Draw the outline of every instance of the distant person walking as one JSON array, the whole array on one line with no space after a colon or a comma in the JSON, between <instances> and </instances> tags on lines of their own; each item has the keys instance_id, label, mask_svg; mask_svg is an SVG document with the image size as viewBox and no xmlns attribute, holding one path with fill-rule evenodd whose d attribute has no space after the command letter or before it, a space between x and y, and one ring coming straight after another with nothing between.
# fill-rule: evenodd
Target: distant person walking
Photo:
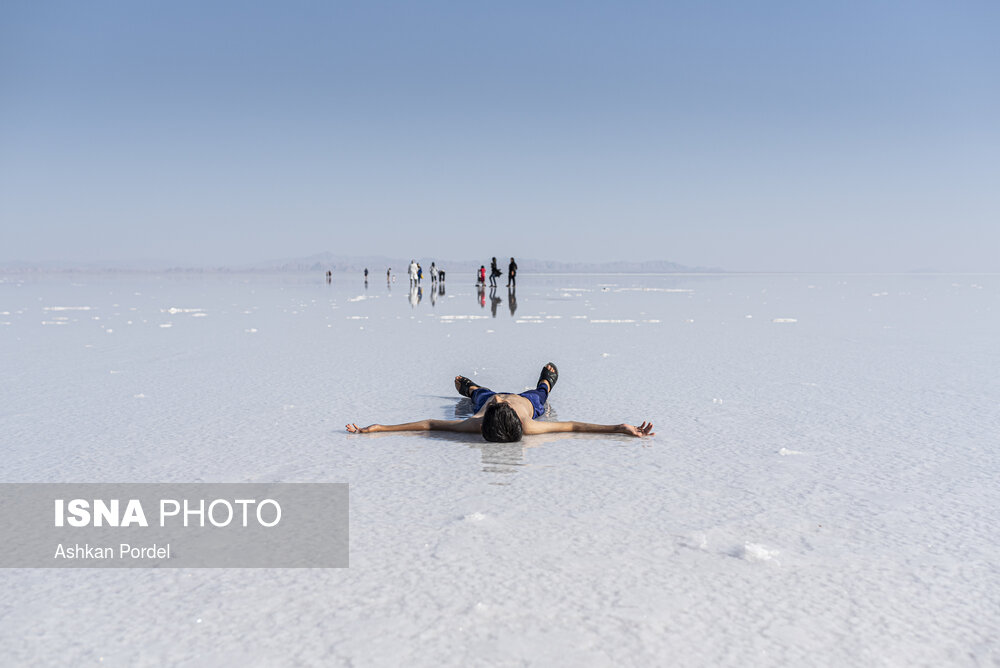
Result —
<instances>
[{"instance_id":1,"label":"distant person walking","mask_svg":"<svg viewBox=\"0 0 1000 668\"><path fill-rule=\"evenodd\" d=\"M507 287L516 287L516 281L517 265L513 257L511 257L508 269L508 280Z\"/></svg>"},{"instance_id":2,"label":"distant person walking","mask_svg":"<svg viewBox=\"0 0 1000 668\"><path fill-rule=\"evenodd\" d=\"M365 268L364 271L364 277L366 284L368 280L368 275L369 273L367 268Z\"/></svg>"},{"instance_id":3,"label":"distant person walking","mask_svg":"<svg viewBox=\"0 0 1000 668\"><path fill-rule=\"evenodd\" d=\"M485 285L485 266L481 265L479 272L478 271L477 285Z\"/></svg>"},{"instance_id":4,"label":"distant person walking","mask_svg":"<svg viewBox=\"0 0 1000 668\"><path fill-rule=\"evenodd\" d=\"M417 284L418 269L418 265L415 261L411 259L411 263L409 264L408 271L409 280L411 285L414 286Z\"/></svg>"},{"instance_id":5,"label":"distant person walking","mask_svg":"<svg viewBox=\"0 0 1000 668\"><path fill-rule=\"evenodd\" d=\"M496 256L491 259L490 282L490 287L497 287L496 278L502 275L502 272L498 269Z\"/></svg>"},{"instance_id":6,"label":"distant person walking","mask_svg":"<svg viewBox=\"0 0 1000 668\"><path fill-rule=\"evenodd\" d=\"M430 269L430 279L432 284L436 283L438 279L438 271L436 267L435 262L432 262Z\"/></svg>"},{"instance_id":7,"label":"distant person walking","mask_svg":"<svg viewBox=\"0 0 1000 668\"><path fill-rule=\"evenodd\" d=\"M417 275L418 283L422 280L423 272L422 267L418 262L417 267Z\"/></svg>"}]
</instances>

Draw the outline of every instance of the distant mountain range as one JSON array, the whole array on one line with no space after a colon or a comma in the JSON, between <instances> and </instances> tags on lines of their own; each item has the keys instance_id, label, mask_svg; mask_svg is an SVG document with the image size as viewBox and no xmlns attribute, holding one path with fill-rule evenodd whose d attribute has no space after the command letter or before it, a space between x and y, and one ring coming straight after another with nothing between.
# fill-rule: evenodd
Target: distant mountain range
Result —
<instances>
[{"instance_id":1,"label":"distant mountain range","mask_svg":"<svg viewBox=\"0 0 1000 668\"><path fill-rule=\"evenodd\" d=\"M384 256L346 256L325 252L309 256L236 265L222 265L172 264L168 261L102 262L16 262L0 263L0 272L13 273L59 272L155 272L194 273L325 272L329 270L335 273L362 272L366 267L373 276L383 274L390 268L396 273L404 273L411 258L392 258ZM564 262L523 258L516 258L519 273L719 273L724 270L716 268L690 267L663 260L639 261L616 261L600 263L586 262ZM481 265L489 265L490 258L473 261L423 257L414 257L426 271L433 260L439 268L448 272L473 274ZM505 273L510 257L498 258L498 265Z\"/></svg>"},{"instance_id":2,"label":"distant mountain range","mask_svg":"<svg viewBox=\"0 0 1000 668\"><path fill-rule=\"evenodd\" d=\"M342 256L326 252L306 257L251 264L237 269L247 271L323 271L330 270L335 272L362 271L365 267L373 274L383 273L390 267L396 272L404 272L411 258L393 258L382 256ZM602 263L566 262L515 257L519 272L536 273L682 273L721 272L722 270L714 268L689 267L668 261L618 261ZM433 261L441 270L474 273L481 265L488 266L491 258L487 257L480 260L453 260L425 256L413 258L426 270ZM505 273L510 257L498 257L498 265Z\"/></svg>"}]
</instances>

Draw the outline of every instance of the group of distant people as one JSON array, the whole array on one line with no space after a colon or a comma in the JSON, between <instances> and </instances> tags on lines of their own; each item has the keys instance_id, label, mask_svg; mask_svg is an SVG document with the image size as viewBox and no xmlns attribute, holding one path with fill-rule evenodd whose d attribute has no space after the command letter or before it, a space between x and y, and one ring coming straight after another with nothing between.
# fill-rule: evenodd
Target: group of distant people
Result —
<instances>
[{"instance_id":1,"label":"group of distant people","mask_svg":"<svg viewBox=\"0 0 1000 668\"><path fill-rule=\"evenodd\" d=\"M412 258L407 269L410 287L418 287L423 277L423 267ZM516 288L516 279L518 267L514 258L512 256L508 265L508 277L506 287L511 288ZM435 262L432 262L429 270L430 278L432 285L445 282L445 272L437 267ZM489 287L497 287L496 279L504 274L497 265L497 257L492 257L489 279ZM485 287L487 280L485 264L481 266L476 275L476 285ZM395 280L390 266L386 272L387 285ZM327 283L332 283L332 271L327 270L325 278ZM368 268L364 268L364 281L367 286L369 272Z\"/></svg>"},{"instance_id":2,"label":"group of distant people","mask_svg":"<svg viewBox=\"0 0 1000 668\"><path fill-rule=\"evenodd\" d=\"M412 259L407 269L410 286L415 287L419 285L423 277L423 267ZM429 271L432 284L445 281L445 272L439 269L433 261ZM395 282L395 277L392 273L391 267L388 267L386 273L387 284ZM365 281L367 284L368 276L368 269L364 270Z\"/></svg>"},{"instance_id":3,"label":"group of distant people","mask_svg":"<svg viewBox=\"0 0 1000 668\"><path fill-rule=\"evenodd\" d=\"M411 259L408 269L408 274L411 287L419 286L423 276L423 269L420 264ZM445 281L445 272L439 269L432 261L429 272L432 285Z\"/></svg>"},{"instance_id":4,"label":"group of distant people","mask_svg":"<svg viewBox=\"0 0 1000 668\"><path fill-rule=\"evenodd\" d=\"M481 265L476 274L476 284L480 305L485 308L487 279L490 289L491 314L496 318L497 308L502 300L496 297L497 278L501 277L503 273L497 264L497 257L492 257L489 276L487 278L485 265ZM416 306L423 296L421 284L424 274L423 267L412 258L407 268L410 290L411 305ZM508 300L511 316L515 313L517 306L515 291L518 265L512 256L507 269ZM432 262L429 270L432 300L439 295L445 295L445 272L437 267L435 262ZM387 287L396 282L391 267L386 270ZM363 270L365 288L368 286L369 271L367 267ZM332 271L327 270L325 277L328 284L332 283Z\"/></svg>"},{"instance_id":5,"label":"group of distant people","mask_svg":"<svg viewBox=\"0 0 1000 668\"><path fill-rule=\"evenodd\" d=\"M506 287L515 289L516 285L517 264L512 256L508 266L508 279ZM496 279L503 275L497 264L497 257L492 257L491 264L489 282L490 287L497 287ZM478 271L476 284L480 286L485 286L486 282L486 268L483 264Z\"/></svg>"}]
</instances>

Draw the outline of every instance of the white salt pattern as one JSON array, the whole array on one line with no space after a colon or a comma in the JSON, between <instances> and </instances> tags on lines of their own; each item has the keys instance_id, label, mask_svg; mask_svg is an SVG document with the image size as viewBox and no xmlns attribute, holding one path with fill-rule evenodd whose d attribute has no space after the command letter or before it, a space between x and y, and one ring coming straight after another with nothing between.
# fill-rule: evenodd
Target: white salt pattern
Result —
<instances>
[{"instance_id":1,"label":"white salt pattern","mask_svg":"<svg viewBox=\"0 0 1000 668\"><path fill-rule=\"evenodd\" d=\"M412 311L404 293L377 285L355 304L359 280L324 286L292 276L115 276L69 291L66 275L5 287L0 368L13 380L1 386L0 432L6 435L0 473L5 481L107 480L349 482L352 510L351 569L314 570L1 571L0 641L5 665L188 665L590 665L858 665L993 665L997 659L996 507L1000 506L995 418L1000 401L995 366L1000 279L985 274L957 289L945 278L787 276L622 278L622 285L693 289L687 296L643 291L600 292L607 277L526 276L513 315L505 298L494 319L471 286L456 286L433 305L427 295ZM659 435L642 441L619 435L545 434L504 445L456 434L389 433L347 438L343 423L456 417L472 407L455 395L451 376L460 372L499 390L525 386L549 358L558 363L561 379L547 406L551 418L607 422L653 420ZM158 331L166 304L195 304L213 317L174 313L175 332ZM794 314L804 328L766 327L774 315ZM628 327L583 327L591 320L634 320ZM90 308L43 312L45 302Z\"/></svg>"}]
</instances>

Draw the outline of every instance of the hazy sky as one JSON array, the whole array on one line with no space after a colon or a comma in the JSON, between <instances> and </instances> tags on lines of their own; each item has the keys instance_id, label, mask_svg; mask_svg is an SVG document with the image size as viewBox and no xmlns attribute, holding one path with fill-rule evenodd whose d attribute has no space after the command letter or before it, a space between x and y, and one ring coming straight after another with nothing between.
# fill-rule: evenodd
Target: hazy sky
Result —
<instances>
[{"instance_id":1,"label":"hazy sky","mask_svg":"<svg viewBox=\"0 0 1000 668\"><path fill-rule=\"evenodd\" d=\"M737 270L904 271L920 268L1000 272L1000 3L989 1L703 2L30 2L0 4L0 260L105 260L159 258L180 262L232 263L330 252L472 259L496 255L563 260L658 259Z\"/></svg>"}]
</instances>

